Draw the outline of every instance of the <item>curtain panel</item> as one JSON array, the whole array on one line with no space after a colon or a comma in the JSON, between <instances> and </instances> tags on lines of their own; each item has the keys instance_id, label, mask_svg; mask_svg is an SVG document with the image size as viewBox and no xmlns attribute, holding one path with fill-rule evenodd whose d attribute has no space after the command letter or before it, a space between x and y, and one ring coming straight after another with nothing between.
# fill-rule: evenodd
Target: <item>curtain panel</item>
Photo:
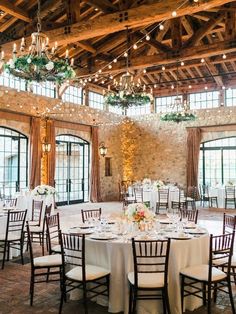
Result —
<instances>
[{"instance_id":1,"label":"curtain panel","mask_svg":"<svg viewBox=\"0 0 236 314\"><path fill-rule=\"evenodd\" d=\"M201 139L201 129L199 128L195 128L191 129L188 129L187 144L187 187L194 187L194 186L198 187L198 172L199 158Z\"/></svg>"},{"instance_id":2,"label":"curtain panel","mask_svg":"<svg viewBox=\"0 0 236 314\"><path fill-rule=\"evenodd\" d=\"M41 147L40 126L40 118L31 117L30 134L30 158L31 162L30 173L30 189L33 189L41 183L41 153L42 155Z\"/></svg>"},{"instance_id":3,"label":"curtain panel","mask_svg":"<svg viewBox=\"0 0 236 314\"><path fill-rule=\"evenodd\" d=\"M47 157L47 167L48 171L47 180L47 184L51 186L54 186L55 184L54 177L55 179L55 172L56 156L56 152L55 127L55 123L53 120L49 120L48 122L47 120L47 134L46 136L49 143L51 143L51 149Z\"/></svg>"},{"instance_id":4,"label":"curtain panel","mask_svg":"<svg viewBox=\"0 0 236 314\"><path fill-rule=\"evenodd\" d=\"M98 142L98 127L93 127L91 128L92 148L92 158L91 169L90 188L90 198L91 202L99 202L101 201L100 182L99 160L99 155L98 151L99 147Z\"/></svg>"}]
</instances>

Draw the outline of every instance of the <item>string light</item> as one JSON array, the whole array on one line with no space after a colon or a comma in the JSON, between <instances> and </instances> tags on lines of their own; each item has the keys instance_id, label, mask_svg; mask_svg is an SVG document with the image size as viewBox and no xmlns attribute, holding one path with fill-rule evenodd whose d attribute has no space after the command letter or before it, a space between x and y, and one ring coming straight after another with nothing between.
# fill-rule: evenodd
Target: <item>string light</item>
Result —
<instances>
[{"instance_id":1,"label":"string light","mask_svg":"<svg viewBox=\"0 0 236 314\"><path fill-rule=\"evenodd\" d=\"M117 59L116 58L112 61L115 63L117 63Z\"/></svg>"},{"instance_id":2,"label":"string light","mask_svg":"<svg viewBox=\"0 0 236 314\"><path fill-rule=\"evenodd\" d=\"M203 57L201 60L201 63L204 63L205 61L205 59Z\"/></svg>"},{"instance_id":3,"label":"string light","mask_svg":"<svg viewBox=\"0 0 236 314\"><path fill-rule=\"evenodd\" d=\"M164 25L162 24L160 24L159 27L160 30L164 30Z\"/></svg>"},{"instance_id":4,"label":"string light","mask_svg":"<svg viewBox=\"0 0 236 314\"><path fill-rule=\"evenodd\" d=\"M146 40L149 41L150 39L150 35L148 33L146 36Z\"/></svg>"},{"instance_id":5,"label":"string light","mask_svg":"<svg viewBox=\"0 0 236 314\"><path fill-rule=\"evenodd\" d=\"M228 58L227 57L226 54L223 54L222 57L224 59Z\"/></svg>"},{"instance_id":6,"label":"string light","mask_svg":"<svg viewBox=\"0 0 236 314\"><path fill-rule=\"evenodd\" d=\"M126 51L124 54L124 57L128 57L128 53Z\"/></svg>"},{"instance_id":7,"label":"string light","mask_svg":"<svg viewBox=\"0 0 236 314\"><path fill-rule=\"evenodd\" d=\"M110 63L108 66L109 69L112 69L112 65Z\"/></svg>"},{"instance_id":8,"label":"string light","mask_svg":"<svg viewBox=\"0 0 236 314\"><path fill-rule=\"evenodd\" d=\"M182 60L181 65L182 66L184 66L184 62Z\"/></svg>"},{"instance_id":9,"label":"string light","mask_svg":"<svg viewBox=\"0 0 236 314\"><path fill-rule=\"evenodd\" d=\"M165 71L165 66L162 66L162 71Z\"/></svg>"},{"instance_id":10,"label":"string light","mask_svg":"<svg viewBox=\"0 0 236 314\"><path fill-rule=\"evenodd\" d=\"M133 49L136 50L138 47L136 43L133 45Z\"/></svg>"},{"instance_id":11,"label":"string light","mask_svg":"<svg viewBox=\"0 0 236 314\"><path fill-rule=\"evenodd\" d=\"M177 16L177 12L175 11L172 12L172 17L176 17Z\"/></svg>"}]
</instances>

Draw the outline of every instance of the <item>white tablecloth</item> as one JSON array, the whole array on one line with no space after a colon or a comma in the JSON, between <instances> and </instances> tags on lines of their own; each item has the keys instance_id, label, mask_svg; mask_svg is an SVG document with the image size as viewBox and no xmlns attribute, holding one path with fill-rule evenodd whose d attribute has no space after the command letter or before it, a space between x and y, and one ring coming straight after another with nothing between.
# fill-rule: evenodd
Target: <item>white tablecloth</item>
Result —
<instances>
[{"instance_id":1,"label":"white tablecloth","mask_svg":"<svg viewBox=\"0 0 236 314\"><path fill-rule=\"evenodd\" d=\"M45 196L41 196L37 197L37 196L32 197L31 195L20 195L18 196L17 197L17 208L21 210L23 210L27 209L27 218L28 220L32 220L32 203L33 199L36 200L43 200L43 208L42 212L41 219L43 219L45 211L45 206L48 205L52 204L52 215L54 212L55 207L54 200L54 199L52 195Z\"/></svg>"},{"instance_id":2,"label":"white tablecloth","mask_svg":"<svg viewBox=\"0 0 236 314\"><path fill-rule=\"evenodd\" d=\"M111 273L110 284L109 312L114 313L122 311L128 314L129 290L127 276L128 272L133 271L133 261L131 243L99 241L92 240L87 238L86 241L86 262L95 265L110 269ZM172 240L171 245L169 263L169 294L171 310L171 314L181 314L180 284L180 278L179 273L181 269L190 266L205 263L208 261L209 240L208 234L201 237L188 240ZM162 313L162 303L159 301L138 301L138 313L143 314L147 314ZM188 297L186 303L186 309L193 310L201 305L201 300L197 298Z\"/></svg>"},{"instance_id":3,"label":"white tablecloth","mask_svg":"<svg viewBox=\"0 0 236 314\"><path fill-rule=\"evenodd\" d=\"M220 208L224 208L225 206L225 187L210 187L209 190L209 195L210 197L215 196L217 196L218 202L218 207Z\"/></svg>"},{"instance_id":4,"label":"white tablecloth","mask_svg":"<svg viewBox=\"0 0 236 314\"><path fill-rule=\"evenodd\" d=\"M154 188L150 189L143 187L143 198L144 202L148 201L150 202L150 206L155 212L156 207L156 203L158 200L159 199L158 190ZM178 191L175 187L170 187L169 190L169 198L168 203L169 201L169 207L171 206L171 202L173 201L177 201L179 200L179 196ZM133 187L129 187L128 189L129 195L134 195L134 192Z\"/></svg>"}]
</instances>

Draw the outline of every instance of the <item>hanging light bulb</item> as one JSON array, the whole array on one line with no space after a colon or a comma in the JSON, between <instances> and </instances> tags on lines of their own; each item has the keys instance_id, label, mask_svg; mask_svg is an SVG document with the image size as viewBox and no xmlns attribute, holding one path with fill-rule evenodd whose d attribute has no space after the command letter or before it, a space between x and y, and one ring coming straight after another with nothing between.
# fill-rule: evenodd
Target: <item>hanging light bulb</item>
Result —
<instances>
[{"instance_id":1,"label":"hanging light bulb","mask_svg":"<svg viewBox=\"0 0 236 314\"><path fill-rule=\"evenodd\" d=\"M162 71L165 71L165 66L162 66Z\"/></svg>"},{"instance_id":2,"label":"hanging light bulb","mask_svg":"<svg viewBox=\"0 0 236 314\"><path fill-rule=\"evenodd\" d=\"M124 57L128 57L128 53L126 51L124 54Z\"/></svg>"},{"instance_id":3,"label":"hanging light bulb","mask_svg":"<svg viewBox=\"0 0 236 314\"><path fill-rule=\"evenodd\" d=\"M172 12L172 17L176 17L177 16L177 12L175 11Z\"/></svg>"},{"instance_id":4,"label":"hanging light bulb","mask_svg":"<svg viewBox=\"0 0 236 314\"><path fill-rule=\"evenodd\" d=\"M160 24L159 28L160 30L164 30L164 25L162 24Z\"/></svg>"},{"instance_id":5,"label":"hanging light bulb","mask_svg":"<svg viewBox=\"0 0 236 314\"><path fill-rule=\"evenodd\" d=\"M146 36L146 40L149 41L150 39L150 35L148 33Z\"/></svg>"},{"instance_id":6,"label":"hanging light bulb","mask_svg":"<svg viewBox=\"0 0 236 314\"><path fill-rule=\"evenodd\" d=\"M133 45L133 49L136 50L138 47L136 43Z\"/></svg>"}]
</instances>

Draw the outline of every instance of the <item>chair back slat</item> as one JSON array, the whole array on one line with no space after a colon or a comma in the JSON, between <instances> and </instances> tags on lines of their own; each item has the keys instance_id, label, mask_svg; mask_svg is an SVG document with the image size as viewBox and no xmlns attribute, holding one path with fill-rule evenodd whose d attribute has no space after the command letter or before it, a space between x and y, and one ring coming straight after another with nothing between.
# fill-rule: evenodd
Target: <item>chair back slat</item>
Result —
<instances>
[{"instance_id":1,"label":"chair back slat","mask_svg":"<svg viewBox=\"0 0 236 314\"><path fill-rule=\"evenodd\" d=\"M59 239L60 221L59 213L56 214L48 216L47 215L45 216L46 224L46 232L48 241L49 251L50 255L52 252L52 245L56 245L60 244Z\"/></svg>"},{"instance_id":2,"label":"chair back slat","mask_svg":"<svg viewBox=\"0 0 236 314\"><path fill-rule=\"evenodd\" d=\"M17 198L5 198L4 201L4 206L8 208L11 207L17 207Z\"/></svg>"},{"instance_id":3,"label":"chair back slat","mask_svg":"<svg viewBox=\"0 0 236 314\"><path fill-rule=\"evenodd\" d=\"M170 247L170 239L166 240L136 240L132 237L132 245L133 255L135 284L138 288L138 273L162 273L164 277L165 282L167 283L168 268L169 253Z\"/></svg>"},{"instance_id":4,"label":"chair back slat","mask_svg":"<svg viewBox=\"0 0 236 314\"><path fill-rule=\"evenodd\" d=\"M139 187L135 187L134 190L135 202L143 203L143 198L144 200L143 195L143 188Z\"/></svg>"},{"instance_id":5,"label":"chair back slat","mask_svg":"<svg viewBox=\"0 0 236 314\"><path fill-rule=\"evenodd\" d=\"M236 194L235 191L235 186L225 186L225 195L227 199L235 199Z\"/></svg>"},{"instance_id":6,"label":"chair back slat","mask_svg":"<svg viewBox=\"0 0 236 314\"><path fill-rule=\"evenodd\" d=\"M101 219L101 208L98 209L84 210L82 208L81 212L82 222L84 223L89 220L92 219L102 220Z\"/></svg>"},{"instance_id":7,"label":"chair back slat","mask_svg":"<svg viewBox=\"0 0 236 314\"><path fill-rule=\"evenodd\" d=\"M217 263L217 266L225 267L227 270L227 275L230 276L231 260L233 252L233 248L235 232L232 233L229 233L215 236L211 235L210 236L210 244L209 269L209 279L211 282L212 274L212 267L214 267Z\"/></svg>"},{"instance_id":8,"label":"chair back slat","mask_svg":"<svg viewBox=\"0 0 236 314\"><path fill-rule=\"evenodd\" d=\"M39 224L39 226L41 221L42 215L43 205L43 201L41 201L33 200L32 203L32 221L37 221Z\"/></svg>"},{"instance_id":9,"label":"chair back slat","mask_svg":"<svg viewBox=\"0 0 236 314\"><path fill-rule=\"evenodd\" d=\"M76 234L76 235L72 234L62 233L59 230L59 235L62 251L62 257L63 263L64 265L81 266L83 270L81 271L85 273L85 236L80 234Z\"/></svg>"},{"instance_id":10,"label":"chair back slat","mask_svg":"<svg viewBox=\"0 0 236 314\"><path fill-rule=\"evenodd\" d=\"M161 203L168 203L169 197L169 188L163 189L164 188L160 189L162 188L158 189L158 201Z\"/></svg>"},{"instance_id":11,"label":"chair back slat","mask_svg":"<svg viewBox=\"0 0 236 314\"><path fill-rule=\"evenodd\" d=\"M198 218L198 210L191 210L183 209L185 210L180 209L180 220L182 221L183 218L188 218L186 219L190 222L195 222L193 223L197 224Z\"/></svg>"},{"instance_id":12,"label":"chair back slat","mask_svg":"<svg viewBox=\"0 0 236 314\"><path fill-rule=\"evenodd\" d=\"M236 228L236 215L231 215L224 213L223 218L223 234L228 233L230 233L235 232Z\"/></svg>"},{"instance_id":13,"label":"chair back slat","mask_svg":"<svg viewBox=\"0 0 236 314\"><path fill-rule=\"evenodd\" d=\"M19 239L23 237L23 232L26 218L27 210L19 211L14 211L8 210L7 217L7 222L5 238L6 242L9 237L11 233L11 235L15 234L17 238L19 235Z\"/></svg>"}]
</instances>

